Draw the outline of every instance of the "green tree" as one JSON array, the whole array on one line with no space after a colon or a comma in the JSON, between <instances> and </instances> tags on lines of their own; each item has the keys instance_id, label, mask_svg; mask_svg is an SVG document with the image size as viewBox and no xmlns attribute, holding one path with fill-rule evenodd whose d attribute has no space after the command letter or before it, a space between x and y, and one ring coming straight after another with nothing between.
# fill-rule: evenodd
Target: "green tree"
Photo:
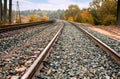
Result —
<instances>
[{"instance_id":1,"label":"green tree","mask_svg":"<svg viewBox=\"0 0 120 79\"><path fill-rule=\"evenodd\" d=\"M106 17L105 18L103 22L104 25L114 25L116 23L116 19L115 16L111 15L109 15Z\"/></svg>"},{"instance_id":2,"label":"green tree","mask_svg":"<svg viewBox=\"0 0 120 79\"><path fill-rule=\"evenodd\" d=\"M92 15L94 22L95 26L96 25L100 24L100 18L96 10L95 9L91 9L90 12L91 16Z\"/></svg>"},{"instance_id":3,"label":"green tree","mask_svg":"<svg viewBox=\"0 0 120 79\"><path fill-rule=\"evenodd\" d=\"M64 17L67 21L68 19L68 18L72 17L73 19L73 21L77 21L78 19L79 17L80 19L80 15L78 15L80 12L80 8L76 5L70 5L66 11L65 12ZM78 18L76 17L79 16Z\"/></svg>"},{"instance_id":4,"label":"green tree","mask_svg":"<svg viewBox=\"0 0 120 79\"><path fill-rule=\"evenodd\" d=\"M111 22L106 21L109 20L107 19L108 17L109 16L113 16L110 18L109 19L113 20L115 20L112 18L116 18L116 16L117 12L116 14L117 8L117 0L92 0L94 1L90 3L90 12L94 19L95 24L102 24L106 24L105 22L107 22L107 24L108 25L109 22L109 26L110 25L114 23L113 21L113 23Z\"/></svg>"},{"instance_id":5,"label":"green tree","mask_svg":"<svg viewBox=\"0 0 120 79\"><path fill-rule=\"evenodd\" d=\"M50 18L48 19L65 19L63 18L64 10L57 10L53 11L47 10L43 10L37 9L39 10L29 10L21 11L21 15L25 16L36 15L40 16L41 17L46 16ZM45 16L44 14L45 12Z\"/></svg>"}]
</instances>

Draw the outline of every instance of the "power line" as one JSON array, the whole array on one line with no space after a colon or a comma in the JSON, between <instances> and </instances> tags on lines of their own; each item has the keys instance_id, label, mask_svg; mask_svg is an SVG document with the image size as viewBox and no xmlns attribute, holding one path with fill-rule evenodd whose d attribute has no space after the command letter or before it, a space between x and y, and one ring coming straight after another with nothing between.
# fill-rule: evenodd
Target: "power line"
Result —
<instances>
[{"instance_id":1,"label":"power line","mask_svg":"<svg viewBox=\"0 0 120 79\"><path fill-rule=\"evenodd\" d=\"M19 2L17 0L17 4L16 13L16 21L17 23L21 23L21 16L20 11Z\"/></svg>"}]
</instances>

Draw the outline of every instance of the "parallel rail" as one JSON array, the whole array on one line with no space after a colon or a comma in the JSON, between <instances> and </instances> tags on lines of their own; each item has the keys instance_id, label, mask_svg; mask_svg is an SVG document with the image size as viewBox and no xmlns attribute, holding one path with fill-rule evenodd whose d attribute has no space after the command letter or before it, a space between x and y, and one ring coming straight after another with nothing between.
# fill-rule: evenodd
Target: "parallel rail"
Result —
<instances>
[{"instance_id":1,"label":"parallel rail","mask_svg":"<svg viewBox=\"0 0 120 79\"><path fill-rule=\"evenodd\" d=\"M56 20L48 20L50 21L46 21L36 22L28 23L18 24L8 25L4 25L0 26L0 33L2 33L15 30L28 27L37 25L42 24L48 23L52 23Z\"/></svg>"},{"instance_id":2,"label":"parallel rail","mask_svg":"<svg viewBox=\"0 0 120 79\"><path fill-rule=\"evenodd\" d=\"M32 79L36 71L37 71L41 64L44 59L45 59L49 52L51 48L57 39L59 37L62 30L64 26L64 24L62 24L61 23L60 28L56 34L46 47L43 51L34 62L26 72L21 78L22 79Z\"/></svg>"},{"instance_id":3,"label":"parallel rail","mask_svg":"<svg viewBox=\"0 0 120 79\"><path fill-rule=\"evenodd\" d=\"M75 27L76 25L76 28L80 30L85 34L94 42L101 48L109 55L119 64L120 64L120 54L119 54L114 50L100 40L94 36L84 29L80 27L74 23L70 23L73 24Z\"/></svg>"}]
</instances>

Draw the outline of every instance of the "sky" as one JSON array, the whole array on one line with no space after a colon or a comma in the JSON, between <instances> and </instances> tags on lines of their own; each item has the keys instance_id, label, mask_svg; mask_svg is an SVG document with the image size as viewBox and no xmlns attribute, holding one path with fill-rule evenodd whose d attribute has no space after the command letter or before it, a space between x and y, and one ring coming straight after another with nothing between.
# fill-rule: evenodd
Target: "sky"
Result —
<instances>
[{"instance_id":1,"label":"sky","mask_svg":"<svg viewBox=\"0 0 120 79\"><path fill-rule=\"evenodd\" d=\"M67 9L70 4L76 4L81 8L79 9L88 8L89 7L89 3L93 0L13 0L13 9L16 10L16 4L17 6L16 1L19 1L19 4L20 10L30 10L35 9L48 10L52 10L65 9L63 10Z\"/></svg>"}]
</instances>

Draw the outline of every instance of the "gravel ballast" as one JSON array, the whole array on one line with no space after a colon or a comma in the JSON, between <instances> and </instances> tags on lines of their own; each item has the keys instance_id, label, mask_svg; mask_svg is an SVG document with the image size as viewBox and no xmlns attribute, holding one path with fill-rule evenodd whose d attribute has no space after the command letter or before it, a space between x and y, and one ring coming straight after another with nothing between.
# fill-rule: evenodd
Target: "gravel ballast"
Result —
<instances>
[{"instance_id":1,"label":"gravel ballast","mask_svg":"<svg viewBox=\"0 0 120 79\"><path fill-rule=\"evenodd\" d=\"M0 52L6 51L7 52L11 51L10 50L18 45L24 44L27 40L31 38L36 34L37 34L42 31L45 27L39 27L28 31L24 33L22 33L18 35L13 36L9 38L5 38L0 40ZM46 25L46 27L47 27L47 26Z\"/></svg>"},{"instance_id":2,"label":"gravel ballast","mask_svg":"<svg viewBox=\"0 0 120 79\"><path fill-rule=\"evenodd\" d=\"M84 26L81 25L79 26L83 28L96 37L109 46L113 49L118 53L120 53L120 42L111 38L107 36L92 30Z\"/></svg>"},{"instance_id":3,"label":"gravel ballast","mask_svg":"<svg viewBox=\"0 0 120 79\"><path fill-rule=\"evenodd\" d=\"M11 37L10 38L13 39L13 42L11 45L10 43L11 47L13 43L13 47L11 52L8 51L9 54L6 54L0 57L0 78L9 79L19 79L15 77L21 77L27 69L28 68L30 67L33 62L37 57L43 50L49 42L53 37L57 31L59 27L59 25L62 23L56 23L53 25L46 26L40 27L38 27L34 29L28 31L20 34L20 35L15 36ZM23 37L24 39L19 39L18 43L14 42L17 36L19 37L22 36L21 38ZM6 43L10 41L9 38L6 38L5 39L1 39L1 41L2 41L6 40L5 44ZM16 43L17 45L18 46L14 46ZM29 38L26 38L27 36ZM5 48L4 50L6 51ZM25 35L26 37L24 37ZM5 46L4 44L3 46ZM22 42L24 43L21 43Z\"/></svg>"},{"instance_id":4,"label":"gravel ballast","mask_svg":"<svg viewBox=\"0 0 120 79\"><path fill-rule=\"evenodd\" d=\"M36 79L111 79L119 79L120 77L120 66L105 53L102 49L98 47L87 37L81 32L72 25L70 23L66 22L65 25L63 32L58 41L55 45L54 48L50 54L50 55L43 63L44 66L40 73L36 76Z\"/></svg>"}]
</instances>

